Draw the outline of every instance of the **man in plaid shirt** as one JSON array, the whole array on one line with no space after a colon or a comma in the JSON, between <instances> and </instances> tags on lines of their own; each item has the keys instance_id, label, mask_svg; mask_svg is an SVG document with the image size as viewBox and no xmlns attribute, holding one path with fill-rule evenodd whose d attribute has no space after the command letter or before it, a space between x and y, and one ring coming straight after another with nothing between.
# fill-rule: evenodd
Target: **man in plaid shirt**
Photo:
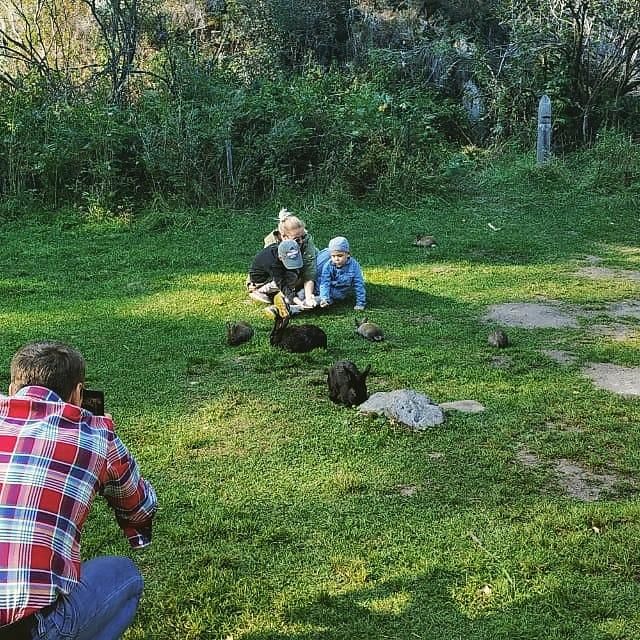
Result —
<instances>
[{"instance_id":1,"label":"man in plaid shirt","mask_svg":"<svg viewBox=\"0 0 640 640\"><path fill-rule=\"evenodd\" d=\"M81 407L85 365L82 355L73 348L58 342L38 342L26 345L12 358L9 397L0 396L0 639L14 640L38 638L74 640L117 640L133 620L142 591L143 580L135 564L126 557L104 556L81 562L79 545L81 532L95 495L102 494L114 511L118 523L134 549L150 543L152 519L157 507L156 495L150 484L141 477L136 462L115 433L111 417L94 415Z\"/></svg>"}]
</instances>

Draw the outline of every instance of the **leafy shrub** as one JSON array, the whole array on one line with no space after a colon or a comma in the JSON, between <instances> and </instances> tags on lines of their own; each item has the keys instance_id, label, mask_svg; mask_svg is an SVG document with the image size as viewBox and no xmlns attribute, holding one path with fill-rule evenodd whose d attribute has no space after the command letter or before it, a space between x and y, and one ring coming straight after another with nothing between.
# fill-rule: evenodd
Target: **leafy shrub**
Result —
<instances>
[{"instance_id":1,"label":"leafy shrub","mask_svg":"<svg viewBox=\"0 0 640 640\"><path fill-rule=\"evenodd\" d=\"M50 101L38 95L22 98L18 107L0 106L5 177L0 187L6 195L33 192L46 204L76 203L91 211L108 212L155 196L197 205L249 202L271 197L284 190L324 189L340 183L351 195L386 194L399 190L411 194L440 189L462 165L458 164L453 172L450 158L463 129L461 109L431 91L391 82L382 74L365 78L311 67L302 75L266 79L248 86L230 80L227 74L193 69L171 93L158 90L142 93L137 102L125 107L112 107L99 97L71 103L63 100Z\"/></svg>"},{"instance_id":2,"label":"leafy shrub","mask_svg":"<svg viewBox=\"0 0 640 640\"><path fill-rule=\"evenodd\" d=\"M605 193L619 190L621 186L634 191L640 190L640 144L633 141L629 135L618 131L605 130L598 134L595 144L589 149L576 155L574 162L577 169L576 173L581 176L581 183L583 188L598 192Z\"/></svg>"}]
</instances>

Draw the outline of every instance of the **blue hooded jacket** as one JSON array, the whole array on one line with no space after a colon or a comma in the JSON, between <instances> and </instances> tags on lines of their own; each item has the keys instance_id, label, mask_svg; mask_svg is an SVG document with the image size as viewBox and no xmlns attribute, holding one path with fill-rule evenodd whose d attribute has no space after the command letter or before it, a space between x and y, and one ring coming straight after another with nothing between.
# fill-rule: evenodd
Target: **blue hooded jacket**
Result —
<instances>
[{"instance_id":1,"label":"blue hooded jacket","mask_svg":"<svg viewBox=\"0 0 640 640\"><path fill-rule=\"evenodd\" d=\"M354 291L356 300L356 306L365 307L366 303L366 293L364 281L360 265L353 257L350 257L343 267L338 268L329 260L323 265L319 280L319 293L321 300L326 301L330 303L334 300L340 300L344 299L349 295L351 291Z\"/></svg>"}]
</instances>

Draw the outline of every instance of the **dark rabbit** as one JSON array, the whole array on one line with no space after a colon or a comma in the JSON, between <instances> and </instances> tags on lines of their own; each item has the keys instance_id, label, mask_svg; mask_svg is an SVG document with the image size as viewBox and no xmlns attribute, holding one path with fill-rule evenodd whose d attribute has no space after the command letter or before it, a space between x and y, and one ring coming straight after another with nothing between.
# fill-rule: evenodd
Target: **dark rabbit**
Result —
<instances>
[{"instance_id":1,"label":"dark rabbit","mask_svg":"<svg viewBox=\"0 0 640 640\"><path fill-rule=\"evenodd\" d=\"M294 326L288 326L290 317L288 316L283 318L278 315L275 319L273 328L270 335L270 344L288 351L298 353L308 352L316 348L327 348L327 337L325 332L320 328L314 325L309 324L305 324Z\"/></svg>"},{"instance_id":2,"label":"dark rabbit","mask_svg":"<svg viewBox=\"0 0 640 640\"><path fill-rule=\"evenodd\" d=\"M375 324L367 321L366 317L360 321L355 318L356 331L359 335L371 341L382 341L384 338L384 334L381 328Z\"/></svg>"},{"instance_id":3,"label":"dark rabbit","mask_svg":"<svg viewBox=\"0 0 640 640\"><path fill-rule=\"evenodd\" d=\"M510 343L507 335L504 331L500 330L496 330L489 335L487 340L488 344L494 347L501 348L507 347Z\"/></svg>"},{"instance_id":4,"label":"dark rabbit","mask_svg":"<svg viewBox=\"0 0 640 640\"><path fill-rule=\"evenodd\" d=\"M425 247L429 248L437 245L436 241L434 237L429 235L418 234L420 235L416 235L416 238L413 243L416 246Z\"/></svg>"},{"instance_id":5,"label":"dark rabbit","mask_svg":"<svg viewBox=\"0 0 640 640\"><path fill-rule=\"evenodd\" d=\"M330 398L334 403L344 405L349 407L358 405L365 401L368 397L366 386L366 378L370 371L370 364L361 373L353 362L342 360L333 364L329 370L327 380Z\"/></svg>"},{"instance_id":6,"label":"dark rabbit","mask_svg":"<svg viewBox=\"0 0 640 640\"><path fill-rule=\"evenodd\" d=\"M226 326L227 330L227 343L232 346L237 346L248 341L253 337L254 331L251 325L243 321L238 322L227 322Z\"/></svg>"}]
</instances>

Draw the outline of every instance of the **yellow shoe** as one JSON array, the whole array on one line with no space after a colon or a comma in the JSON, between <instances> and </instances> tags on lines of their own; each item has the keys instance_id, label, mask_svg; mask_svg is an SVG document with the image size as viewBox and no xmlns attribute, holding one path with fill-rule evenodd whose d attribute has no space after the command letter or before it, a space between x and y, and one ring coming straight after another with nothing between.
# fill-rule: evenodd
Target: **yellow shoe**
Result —
<instances>
[{"instance_id":1,"label":"yellow shoe","mask_svg":"<svg viewBox=\"0 0 640 640\"><path fill-rule=\"evenodd\" d=\"M262 310L263 314L263 315L272 320L274 320L278 315L278 311L274 305L269 305L271 306L266 307Z\"/></svg>"},{"instance_id":2,"label":"yellow shoe","mask_svg":"<svg viewBox=\"0 0 640 640\"><path fill-rule=\"evenodd\" d=\"M276 310L278 314L281 318L287 318L290 314L290 310L288 305L283 294L280 292L274 296L273 302Z\"/></svg>"},{"instance_id":3,"label":"yellow shoe","mask_svg":"<svg viewBox=\"0 0 640 640\"><path fill-rule=\"evenodd\" d=\"M263 293L256 291L252 291L248 294L251 299L252 299L259 302L268 304L271 303L271 298L267 295Z\"/></svg>"}]
</instances>

